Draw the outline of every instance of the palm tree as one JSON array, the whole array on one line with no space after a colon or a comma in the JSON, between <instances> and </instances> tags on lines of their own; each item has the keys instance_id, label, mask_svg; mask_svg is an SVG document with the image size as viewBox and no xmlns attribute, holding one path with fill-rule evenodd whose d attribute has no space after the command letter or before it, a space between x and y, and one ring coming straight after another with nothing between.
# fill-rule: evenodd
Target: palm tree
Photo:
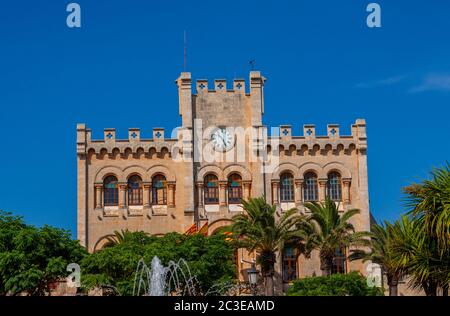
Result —
<instances>
[{"instance_id":1,"label":"palm tree","mask_svg":"<svg viewBox=\"0 0 450 316\"><path fill-rule=\"evenodd\" d=\"M410 278L410 286L415 289L422 288L427 296L437 296L437 288L445 289L449 282L450 276L448 263L450 258L442 256L439 250L437 241L430 238L423 228L421 221L404 215L393 226L395 239L394 244L394 255L398 265L402 267L405 272Z\"/></svg>"},{"instance_id":2,"label":"palm tree","mask_svg":"<svg viewBox=\"0 0 450 316\"><path fill-rule=\"evenodd\" d=\"M128 242L136 242L139 244L145 244L151 237L146 233L142 231L138 231L134 232L127 229L123 230L123 229L120 231L114 231L114 234L108 237L107 238L107 242L104 247L109 247L121 244L124 244Z\"/></svg>"},{"instance_id":3,"label":"palm tree","mask_svg":"<svg viewBox=\"0 0 450 316\"><path fill-rule=\"evenodd\" d=\"M395 246L395 242L397 238L394 234L393 225L386 221L385 220L384 225L374 224L371 228L371 234L370 249L368 252L361 250L355 250L350 256L350 260L355 260L362 259L363 262L370 261L379 265L387 278L387 283L389 287L389 296L398 296L398 283L403 274L403 270L396 260Z\"/></svg>"},{"instance_id":4,"label":"palm tree","mask_svg":"<svg viewBox=\"0 0 450 316\"><path fill-rule=\"evenodd\" d=\"M445 167L438 169L433 169L431 173L431 179L422 181L420 184L414 184L403 189L407 195L406 204L410 211L410 215L418 222L418 226L424 235L426 244L422 246L428 246L427 252L433 255L433 262L427 261L433 265L432 269L437 269L436 265L440 265L439 271L435 271L434 276L436 279L432 283L437 284L441 287L444 295L448 296L448 290L450 279L450 177L450 165L448 162ZM433 293L434 289L428 290L424 288L426 292ZM430 284L426 287L430 288Z\"/></svg>"},{"instance_id":5,"label":"palm tree","mask_svg":"<svg viewBox=\"0 0 450 316\"><path fill-rule=\"evenodd\" d=\"M313 202L305 203L305 206L311 213L307 220L313 227L314 232L311 237L314 249L319 250L320 266L323 275L331 275L333 260L337 249L345 249L349 247L368 246L370 241L366 238L369 236L369 232L356 232L354 226L348 221L354 216L360 213L358 209L351 209L339 216L338 205L328 197L323 203Z\"/></svg>"},{"instance_id":6,"label":"palm tree","mask_svg":"<svg viewBox=\"0 0 450 316\"><path fill-rule=\"evenodd\" d=\"M233 219L232 230L242 238L243 243L249 252L257 251L257 262L261 268L261 272L265 282L265 294L271 297L274 293L274 286L273 281L276 252L282 250L285 244L290 243L296 245L301 249L305 249L307 242L303 242L308 238L304 234L304 230L300 229L305 220L304 216L300 215L296 209L292 209L283 213L279 219L276 218L276 207L267 203L264 198L252 198L247 201L242 201L244 213L234 216Z\"/></svg>"},{"instance_id":7,"label":"palm tree","mask_svg":"<svg viewBox=\"0 0 450 316\"><path fill-rule=\"evenodd\" d=\"M423 228L431 237L436 239L440 252L444 253L450 250L450 165L448 162L445 168L433 169L431 173L431 180L425 180L419 184L414 184L405 188L404 191L407 194L406 203L410 210L410 214L417 218L421 223Z\"/></svg>"}]
</instances>

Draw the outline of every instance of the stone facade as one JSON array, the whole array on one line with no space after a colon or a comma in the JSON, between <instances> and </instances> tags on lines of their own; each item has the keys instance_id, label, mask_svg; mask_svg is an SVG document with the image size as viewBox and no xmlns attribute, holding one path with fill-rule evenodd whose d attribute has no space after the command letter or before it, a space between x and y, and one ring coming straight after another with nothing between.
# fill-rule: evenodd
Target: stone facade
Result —
<instances>
[{"instance_id":1,"label":"stone facade","mask_svg":"<svg viewBox=\"0 0 450 316\"><path fill-rule=\"evenodd\" d=\"M302 136L292 135L291 125L284 125L273 129L270 137L262 120L264 112L264 86L266 79L257 71L252 71L247 86L245 80L234 80L230 90L225 80L214 80L214 89L208 89L208 80L197 80L194 94L192 90L191 74L183 72L177 80L181 126L168 136L163 129L155 128L150 139L142 137L138 128L129 129L128 139L116 139L115 129L104 129L104 139L92 140L91 131L85 124L77 124L78 202L78 239L91 252L100 249L114 231L123 229L142 230L155 236L174 231L183 233L195 224L200 228L207 222L209 234L213 234L218 228L230 224L230 218L242 210L233 198L240 197L244 198L265 196L268 201L277 205L279 213L296 206L300 212L305 212L303 205L306 199L324 200L329 190L333 190L342 212L349 208L358 208L362 212L353 220L357 231L370 229L371 218L369 207L366 148L367 144L365 120L359 118L351 128L351 135L340 135L338 124L327 125L327 135L317 136L314 125L304 125ZM301 277L320 273L317 254L313 254L312 259L297 258L296 276ZM216 130L222 130L217 139L225 143L228 136L232 141L231 148L219 150L211 144L211 138ZM347 270L358 270L365 273L363 264L359 262L345 262ZM138 184L129 184L131 176L138 176ZM280 254L277 271L281 273L283 261ZM238 265L241 272L249 265L239 261ZM335 185L331 189L330 174L335 174ZM252 257L242 251L239 257ZM231 127L232 132L223 132Z\"/></svg>"}]
</instances>

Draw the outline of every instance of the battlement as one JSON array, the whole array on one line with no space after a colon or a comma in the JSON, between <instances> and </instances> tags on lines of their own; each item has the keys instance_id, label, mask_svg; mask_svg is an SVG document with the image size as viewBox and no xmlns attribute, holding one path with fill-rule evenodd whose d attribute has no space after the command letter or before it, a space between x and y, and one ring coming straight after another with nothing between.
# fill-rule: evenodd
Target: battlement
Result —
<instances>
[{"instance_id":1,"label":"battlement","mask_svg":"<svg viewBox=\"0 0 450 316\"><path fill-rule=\"evenodd\" d=\"M153 128L152 134L152 138L142 138L140 128L132 128L128 129L128 139L116 139L116 128L105 128L103 132L103 139L92 140L92 132L90 128L87 128L85 124L77 124L77 154L81 155L89 153L89 152L96 153L104 152L110 154L116 152L122 154L129 152L135 154L141 152L147 153L153 151L157 153L163 152L171 153L173 147L178 141L178 134L182 129L177 130L177 138L165 138L165 130L162 128Z\"/></svg>"},{"instance_id":2,"label":"battlement","mask_svg":"<svg viewBox=\"0 0 450 316\"><path fill-rule=\"evenodd\" d=\"M247 94L246 89L246 83L245 79L239 78L233 80L230 87L226 79L216 79L212 80L213 86L211 89L210 85L211 85L208 79L200 79L196 80L195 87L195 92L199 95L207 93L235 93L249 96L252 90L252 89L259 88L263 85L266 80L259 71L251 71L250 74L249 88L250 90ZM184 73L185 75L180 76L179 81L181 77L185 79L189 76L190 80L190 74Z\"/></svg>"},{"instance_id":3,"label":"battlement","mask_svg":"<svg viewBox=\"0 0 450 316\"><path fill-rule=\"evenodd\" d=\"M307 124L303 125L303 135L297 136L292 134L292 125L280 125L278 129L276 129L274 134L267 138L269 145L275 143L286 149L291 148L302 148L310 150L315 149L315 150L330 149L334 150L343 149L358 149L360 153L365 153L367 146L366 123L364 119L357 119L354 124L351 125L351 135L340 135L340 125L336 124L327 124L327 135L316 135L316 126L313 124Z\"/></svg>"},{"instance_id":4,"label":"battlement","mask_svg":"<svg viewBox=\"0 0 450 316\"><path fill-rule=\"evenodd\" d=\"M135 154L141 152L148 153L152 151L158 153L172 153L173 150L180 149L179 139L183 139L183 143L180 147L189 148L190 139L185 135L191 135L191 129L177 128L172 135L177 137L169 138L165 138L165 130L162 128L153 128L152 134L152 138L142 138L141 133L139 128L132 128L128 129L128 139L116 139L116 128L105 128L103 134L103 139L93 140L91 129L87 128L85 124L77 124L77 152L80 156L89 152L96 153L104 152L110 154L116 152L122 154L129 152ZM275 133L267 138L267 146L273 146L275 143L287 150L290 148L314 150L331 149L335 150L344 149L357 149L361 152L365 152L367 147L366 124L364 119L358 119L351 127L351 135L340 135L340 128L338 124L327 124L327 135L316 135L316 128L314 124L307 124L303 125L303 135L297 136L292 134L292 125L282 125L275 129ZM188 130L187 134L182 133Z\"/></svg>"}]
</instances>

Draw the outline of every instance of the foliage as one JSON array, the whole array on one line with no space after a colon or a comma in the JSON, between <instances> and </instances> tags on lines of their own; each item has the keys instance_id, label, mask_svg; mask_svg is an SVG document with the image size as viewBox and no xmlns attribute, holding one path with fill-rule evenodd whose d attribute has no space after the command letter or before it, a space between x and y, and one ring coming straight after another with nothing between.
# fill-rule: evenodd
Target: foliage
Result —
<instances>
[{"instance_id":1,"label":"foliage","mask_svg":"<svg viewBox=\"0 0 450 316\"><path fill-rule=\"evenodd\" d=\"M394 253L397 264L402 267L411 278L410 285L414 288L422 288L427 295L437 295L436 291L438 287L445 288L449 282L449 268L450 258L447 252L447 257L443 256L438 249L438 242L426 234L420 221L403 215L393 226L394 233L396 237Z\"/></svg>"},{"instance_id":2,"label":"foliage","mask_svg":"<svg viewBox=\"0 0 450 316\"><path fill-rule=\"evenodd\" d=\"M321 269L325 275L331 274L332 263L336 249L344 249L349 247L368 246L369 244L368 236L370 236L368 232L355 232L354 226L350 223L350 219L354 216L360 213L358 209L351 209L340 215L337 204L328 198L324 203L311 202L305 203L305 207L312 213L307 219L312 228L312 232L310 238L313 248L319 250L319 254L321 263Z\"/></svg>"},{"instance_id":3,"label":"foliage","mask_svg":"<svg viewBox=\"0 0 450 316\"><path fill-rule=\"evenodd\" d=\"M234 216L233 221L232 230L240 237L243 244L250 251L256 251L258 254L257 261L260 265L262 275L270 282L267 278L272 278L274 273L275 254L278 250L282 250L285 244L292 244L300 248L301 251L305 252L308 244L308 237L301 228L305 218L299 214L295 208L284 212L278 220L276 217L276 207L267 203L264 198L255 198L243 202L244 213ZM266 294L273 294L273 285L266 285Z\"/></svg>"},{"instance_id":4,"label":"foliage","mask_svg":"<svg viewBox=\"0 0 450 316\"><path fill-rule=\"evenodd\" d=\"M432 169L431 178L405 188L406 198L406 204L409 209L410 218L404 217L396 224L395 228L400 235L397 249L399 263L402 264L411 278L411 286L423 288L427 295L436 295L437 288L441 288L447 293L450 280L450 166L448 162L445 167L438 169Z\"/></svg>"},{"instance_id":5,"label":"foliage","mask_svg":"<svg viewBox=\"0 0 450 316\"><path fill-rule=\"evenodd\" d=\"M334 274L329 276L309 277L302 279L295 280L289 289L287 295L290 296L382 296L383 294L382 289L375 287L369 287L365 278L356 272L352 272L348 274Z\"/></svg>"},{"instance_id":6,"label":"foliage","mask_svg":"<svg viewBox=\"0 0 450 316\"><path fill-rule=\"evenodd\" d=\"M407 194L406 203L410 210L410 214L414 216L419 222L423 229L431 238L436 239L438 249L441 254L444 254L450 250L450 165L448 162L445 168L433 169L431 173L431 179L422 181L420 184L414 184L404 189L404 192Z\"/></svg>"},{"instance_id":7,"label":"foliage","mask_svg":"<svg viewBox=\"0 0 450 316\"><path fill-rule=\"evenodd\" d=\"M233 247L225 240L226 236L222 235L217 235L206 237L201 234L188 236L176 233L171 233L161 237L150 237L141 232L126 232L127 237L122 239L121 241L87 257L82 262L82 285L87 289L96 286L107 285L114 286L121 295L132 295L135 275L137 264L142 257L149 266L154 256L158 256L164 265L168 264L170 260L177 262L181 259L186 260L192 273L196 276L200 287L200 291L205 292L216 282L235 279L236 268L233 262Z\"/></svg>"},{"instance_id":8,"label":"foliage","mask_svg":"<svg viewBox=\"0 0 450 316\"><path fill-rule=\"evenodd\" d=\"M28 295L46 295L49 291L49 285L54 282L67 275L66 267L69 263L78 262L86 255L84 248L80 246L78 241L72 240L68 231L63 230L47 226L40 228L25 224L21 217L11 215L11 213L0 211L0 295L16 295L25 291Z\"/></svg>"},{"instance_id":9,"label":"foliage","mask_svg":"<svg viewBox=\"0 0 450 316\"><path fill-rule=\"evenodd\" d=\"M369 261L380 265L382 272L386 274L390 291L390 295L397 296L397 288L398 282L404 273L404 268L396 259L397 254L396 249L397 241L399 237L395 235L394 225L386 221L385 220L384 225L373 224L371 230L370 250L368 251L358 250L354 251L350 257L350 260L362 259L364 262Z\"/></svg>"}]
</instances>

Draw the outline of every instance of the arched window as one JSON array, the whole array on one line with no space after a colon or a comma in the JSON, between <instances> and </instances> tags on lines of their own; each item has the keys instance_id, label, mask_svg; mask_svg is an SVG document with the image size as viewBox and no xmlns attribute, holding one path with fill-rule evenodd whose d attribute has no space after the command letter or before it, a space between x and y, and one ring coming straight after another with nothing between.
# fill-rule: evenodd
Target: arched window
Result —
<instances>
[{"instance_id":1,"label":"arched window","mask_svg":"<svg viewBox=\"0 0 450 316\"><path fill-rule=\"evenodd\" d=\"M326 191L329 198L334 201L341 201L342 199L342 195L341 178L340 174L336 172L332 172L328 174L327 189Z\"/></svg>"},{"instance_id":2,"label":"arched window","mask_svg":"<svg viewBox=\"0 0 450 316\"><path fill-rule=\"evenodd\" d=\"M317 177L315 173L311 172L308 173L304 175L304 200L307 201L317 201L318 199L318 188Z\"/></svg>"},{"instance_id":3,"label":"arched window","mask_svg":"<svg viewBox=\"0 0 450 316\"><path fill-rule=\"evenodd\" d=\"M288 173L282 173L280 177L280 202L293 202L294 200L294 180L292 174Z\"/></svg>"},{"instance_id":4,"label":"arched window","mask_svg":"<svg viewBox=\"0 0 450 316\"><path fill-rule=\"evenodd\" d=\"M116 177L114 176L109 176L104 179L104 205L107 206L118 206L118 182Z\"/></svg>"},{"instance_id":5,"label":"arched window","mask_svg":"<svg viewBox=\"0 0 450 316\"><path fill-rule=\"evenodd\" d=\"M242 179L240 175L235 173L232 173L228 178L228 203L231 204L240 204L242 200L243 195L242 194Z\"/></svg>"},{"instance_id":6,"label":"arched window","mask_svg":"<svg viewBox=\"0 0 450 316\"><path fill-rule=\"evenodd\" d=\"M143 203L142 179L137 175L132 175L128 180L128 204L131 205L142 205Z\"/></svg>"},{"instance_id":7,"label":"arched window","mask_svg":"<svg viewBox=\"0 0 450 316\"><path fill-rule=\"evenodd\" d=\"M210 174L205 177L204 182L204 203L207 204L218 204L219 202L219 197L218 180L217 176L213 175L214 174Z\"/></svg>"},{"instance_id":8,"label":"arched window","mask_svg":"<svg viewBox=\"0 0 450 316\"><path fill-rule=\"evenodd\" d=\"M345 249L339 248L338 247L335 251L335 254L333 259L332 270L332 274L341 273L343 274L346 273L346 260Z\"/></svg>"},{"instance_id":9,"label":"arched window","mask_svg":"<svg viewBox=\"0 0 450 316\"><path fill-rule=\"evenodd\" d=\"M283 251L282 264L283 283L284 282L289 282L297 278L297 258L295 250L293 247L285 247Z\"/></svg>"},{"instance_id":10,"label":"arched window","mask_svg":"<svg viewBox=\"0 0 450 316\"><path fill-rule=\"evenodd\" d=\"M167 183L166 179L164 175L158 174L152 178L152 204L155 205L166 205L167 203Z\"/></svg>"}]
</instances>

